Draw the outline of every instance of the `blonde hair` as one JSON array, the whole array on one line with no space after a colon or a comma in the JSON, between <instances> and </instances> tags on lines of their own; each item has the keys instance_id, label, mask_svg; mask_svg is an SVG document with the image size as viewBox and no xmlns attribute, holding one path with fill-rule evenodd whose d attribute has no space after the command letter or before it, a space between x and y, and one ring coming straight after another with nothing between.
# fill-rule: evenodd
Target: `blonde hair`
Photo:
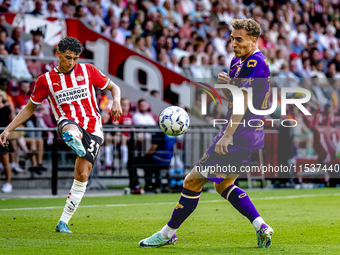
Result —
<instances>
[{"instance_id":1,"label":"blonde hair","mask_svg":"<svg viewBox=\"0 0 340 255\"><path fill-rule=\"evenodd\" d=\"M232 21L231 21L230 25L235 29L237 30L244 29L246 30L248 36L253 36L257 38L259 38L259 37L261 33L261 28L259 24L255 21L251 19L236 19Z\"/></svg>"}]
</instances>

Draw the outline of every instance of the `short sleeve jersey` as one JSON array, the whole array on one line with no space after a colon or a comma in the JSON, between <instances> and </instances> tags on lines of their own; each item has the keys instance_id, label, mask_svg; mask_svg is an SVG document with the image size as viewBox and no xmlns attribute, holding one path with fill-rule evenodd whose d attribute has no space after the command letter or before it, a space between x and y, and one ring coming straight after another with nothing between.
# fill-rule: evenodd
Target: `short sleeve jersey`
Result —
<instances>
[{"instance_id":1,"label":"short sleeve jersey","mask_svg":"<svg viewBox=\"0 0 340 255\"><path fill-rule=\"evenodd\" d=\"M58 123L65 119L73 120L80 126L90 133L103 138L101 122L101 118L97 104L94 86L98 87L103 90L108 86L110 81L108 77L106 76L91 64L81 64L77 63L72 71L67 74L61 73L55 68L39 77L36 82L35 87L30 99L33 104L41 104L44 99L48 99L56 119Z\"/></svg>"},{"instance_id":2,"label":"short sleeve jersey","mask_svg":"<svg viewBox=\"0 0 340 255\"><path fill-rule=\"evenodd\" d=\"M263 54L258 50L241 63L240 58L234 57L231 62L230 74L231 82L234 85L240 88L252 88L252 94L247 97L252 96L254 109L263 110L267 109L267 102L269 94L269 89L270 73L267 60ZM248 107L242 120L233 135L233 145L240 148L250 150L263 148L264 144L264 131L260 121L265 117L251 113ZM228 124L231 118L233 106L233 99L229 90L229 95L226 95L230 102L227 116ZM220 134L224 134L223 133L227 127L227 123L223 128Z\"/></svg>"}]
</instances>

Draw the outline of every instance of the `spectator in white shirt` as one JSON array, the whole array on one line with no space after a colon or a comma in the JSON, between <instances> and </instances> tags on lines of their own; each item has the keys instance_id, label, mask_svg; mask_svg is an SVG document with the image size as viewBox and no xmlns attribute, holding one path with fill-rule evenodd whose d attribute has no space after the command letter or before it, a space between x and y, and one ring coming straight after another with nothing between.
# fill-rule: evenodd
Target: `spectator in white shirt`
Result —
<instances>
[{"instance_id":1,"label":"spectator in white shirt","mask_svg":"<svg viewBox=\"0 0 340 255\"><path fill-rule=\"evenodd\" d=\"M181 13L181 2L178 0L176 0L174 3L174 7L172 11L171 9L170 15L174 18L175 22L177 25L177 27L179 27L183 26L183 17Z\"/></svg>"},{"instance_id":2,"label":"spectator in white shirt","mask_svg":"<svg viewBox=\"0 0 340 255\"><path fill-rule=\"evenodd\" d=\"M121 16L121 14L124 9L123 5L123 1L121 0L110 0L112 1L108 1L105 5L106 9L109 9L109 7L113 7L114 11L114 15L118 18L122 17Z\"/></svg>"},{"instance_id":3,"label":"spectator in white shirt","mask_svg":"<svg viewBox=\"0 0 340 255\"><path fill-rule=\"evenodd\" d=\"M338 43L338 39L334 36L336 32L336 30L334 26L330 25L329 24L326 28L326 35L324 36L325 44L326 48L328 49L330 48L330 44L333 43L334 45L334 49L337 50L339 49Z\"/></svg>"},{"instance_id":4,"label":"spectator in white shirt","mask_svg":"<svg viewBox=\"0 0 340 255\"><path fill-rule=\"evenodd\" d=\"M49 0L47 3L47 8L43 10L42 11L42 15L45 17L49 17L62 18L62 14L61 13L56 11L55 0Z\"/></svg>"},{"instance_id":5,"label":"spectator in white shirt","mask_svg":"<svg viewBox=\"0 0 340 255\"><path fill-rule=\"evenodd\" d=\"M300 24L297 28L297 30L292 30L290 33L290 40L293 41L294 39L294 33L296 37L297 35L299 39L299 40L302 45L307 45L307 28L305 24Z\"/></svg>"},{"instance_id":6,"label":"spectator in white shirt","mask_svg":"<svg viewBox=\"0 0 340 255\"><path fill-rule=\"evenodd\" d=\"M101 14L101 10L100 6L96 3L92 3L91 6L91 12L87 14L86 19L86 20L88 23L96 32L101 33L101 31L106 29L106 26L100 14Z\"/></svg>"},{"instance_id":7,"label":"spectator in white shirt","mask_svg":"<svg viewBox=\"0 0 340 255\"><path fill-rule=\"evenodd\" d=\"M178 62L179 62L177 56L174 54L172 54L170 58L170 60L167 64L166 62L167 69L168 68L179 74L183 73L182 72L181 68L179 67Z\"/></svg>"},{"instance_id":8,"label":"spectator in white shirt","mask_svg":"<svg viewBox=\"0 0 340 255\"><path fill-rule=\"evenodd\" d=\"M103 34L107 37L112 39L116 42L122 45L124 45L125 41L125 37L123 33L118 29L119 27L119 19L115 17L111 17L110 22L110 26L106 28L106 29ZM112 37L112 30L116 30L115 35L116 36Z\"/></svg>"},{"instance_id":9,"label":"spectator in white shirt","mask_svg":"<svg viewBox=\"0 0 340 255\"><path fill-rule=\"evenodd\" d=\"M193 11L194 11L195 7L193 1L189 0L183 0L181 1L182 9L184 14L188 14Z\"/></svg>"},{"instance_id":10,"label":"spectator in white shirt","mask_svg":"<svg viewBox=\"0 0 340 255\"><path fill-rule=\"evenodd\" d=\"M43 44L42 43L42 35L43 35L41 30L39 29L31 31L32 37L32 39L26 42L25 43L25 55L31 55L32 51L34 48L38 50L40 52L39 56L41 57L45 57L44 56L42 49Z\"/></svg>"},{"instance_id":11,"label":"spectator in white shirt","mask_svg":"<svg viewBox=\"0 0 340 255\"><path fill-rule=\"evenodd\" d=\"M123 16L120 21L120 27L117 29L119 30L123 33L124 37L131 36L131 32L128 30L129 24L129 17L125 16Z\"/></svg>"},{"instance_id":12,"label":"spectator in white shirt","mask_svg":"<svg viewBox=\"0 0 340 255\"><path fill-rule=\"evenodd\" d=\"M138 102L138 112L137 112L132 116L133 124L136 125L156 125L156 123L153 117L148 113L147 114L148 106L149 106L147 101L144 99L140 99Z\"/></svg>"},{"instance_id":13,"label":"spectator in white shirt","mask_svg":"<svg viewBox=\"0 0 340 255\"><path fill-rule=\"evenodd\" d=\"M302 78L310 78L312 77L312 73L310 67L310 59L308 58L303 58L302 61L302 68L303 69L299 70L299 74L300 74Z\"/></svg>"},{"instance_id":14,"label":"spectator in white shirt","mask_svg":"<svg viewBox=\"0 0 340 255\"><path fill-rule=\"evenodd\" d=\"M227 53L225 47L226 49L226 42L224 38L223 37L224 33L224 29L222 28L218 28L217 32L217 36L214 38L212 42L219 55L224 55L224 57Z\"/></svg>"},{"instance_id":15,"label":"spectator in white shirt","mask_svg":"<svg viewBox=\"0 0 340 255\"><path fill-rule=\"evenodd\" d=\"M30 74L25 61L23 57L19 55L21 51L20 46L20 45L21 44L15 43L11 45L10 51L10 55L6 58L5 63L6 66L9 72L10 72L12 76L18 79L29 80L33 79L32 78L31 74Z\"/></svg>"}]
</instances>

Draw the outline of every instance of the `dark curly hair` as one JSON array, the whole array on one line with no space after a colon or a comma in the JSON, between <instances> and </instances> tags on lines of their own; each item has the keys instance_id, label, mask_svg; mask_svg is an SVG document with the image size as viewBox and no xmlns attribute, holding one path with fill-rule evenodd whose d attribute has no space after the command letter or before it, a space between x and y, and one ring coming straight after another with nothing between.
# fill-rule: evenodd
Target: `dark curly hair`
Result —
<instances>
[{"instance_id":1,"label":"dark curly hair","mask_svg":"<svg viewBox=\"0 0 340 255\"><path fill-rule=\"evenodd\" d=\"M83 52L84 48L80 42L80 41L73 37L64 37L58 44L58 49L60 52L64 52L68 50L77 54L78 55L79 55Z\"/></svg>"}]
</instances>

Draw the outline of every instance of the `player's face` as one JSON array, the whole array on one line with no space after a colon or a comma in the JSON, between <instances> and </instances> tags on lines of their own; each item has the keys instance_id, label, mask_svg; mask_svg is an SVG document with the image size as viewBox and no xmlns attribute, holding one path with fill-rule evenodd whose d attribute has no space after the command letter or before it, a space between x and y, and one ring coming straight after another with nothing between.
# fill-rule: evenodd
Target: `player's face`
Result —
<instances>
[{"instance_id":1,"label":"player's face","mask_svg":"<svg viewBox=\"0 0 340 255\"><path fill-rule=\"evenodd\" d=\"M64 72L68 72L73 68L76 63L78 59L80 54L77 54L74 52L68 50L64 52L57 51L57 56L59 59L59 71Z\"/></svg>"},{"instance_id":2,"label":"player's face","mask_svg":"<svg viewBox=\"0 0 340 255\"><path fill-rule=\"evenodd\" d=\"M240 58L243 60L247 58L256 48L256 44L257 40L256 38L252 36L248 36L245 29L240 29L238 30L234 29L231 34L231 44L233 48L236 57Z\"/></svg>"}]
</instances>

